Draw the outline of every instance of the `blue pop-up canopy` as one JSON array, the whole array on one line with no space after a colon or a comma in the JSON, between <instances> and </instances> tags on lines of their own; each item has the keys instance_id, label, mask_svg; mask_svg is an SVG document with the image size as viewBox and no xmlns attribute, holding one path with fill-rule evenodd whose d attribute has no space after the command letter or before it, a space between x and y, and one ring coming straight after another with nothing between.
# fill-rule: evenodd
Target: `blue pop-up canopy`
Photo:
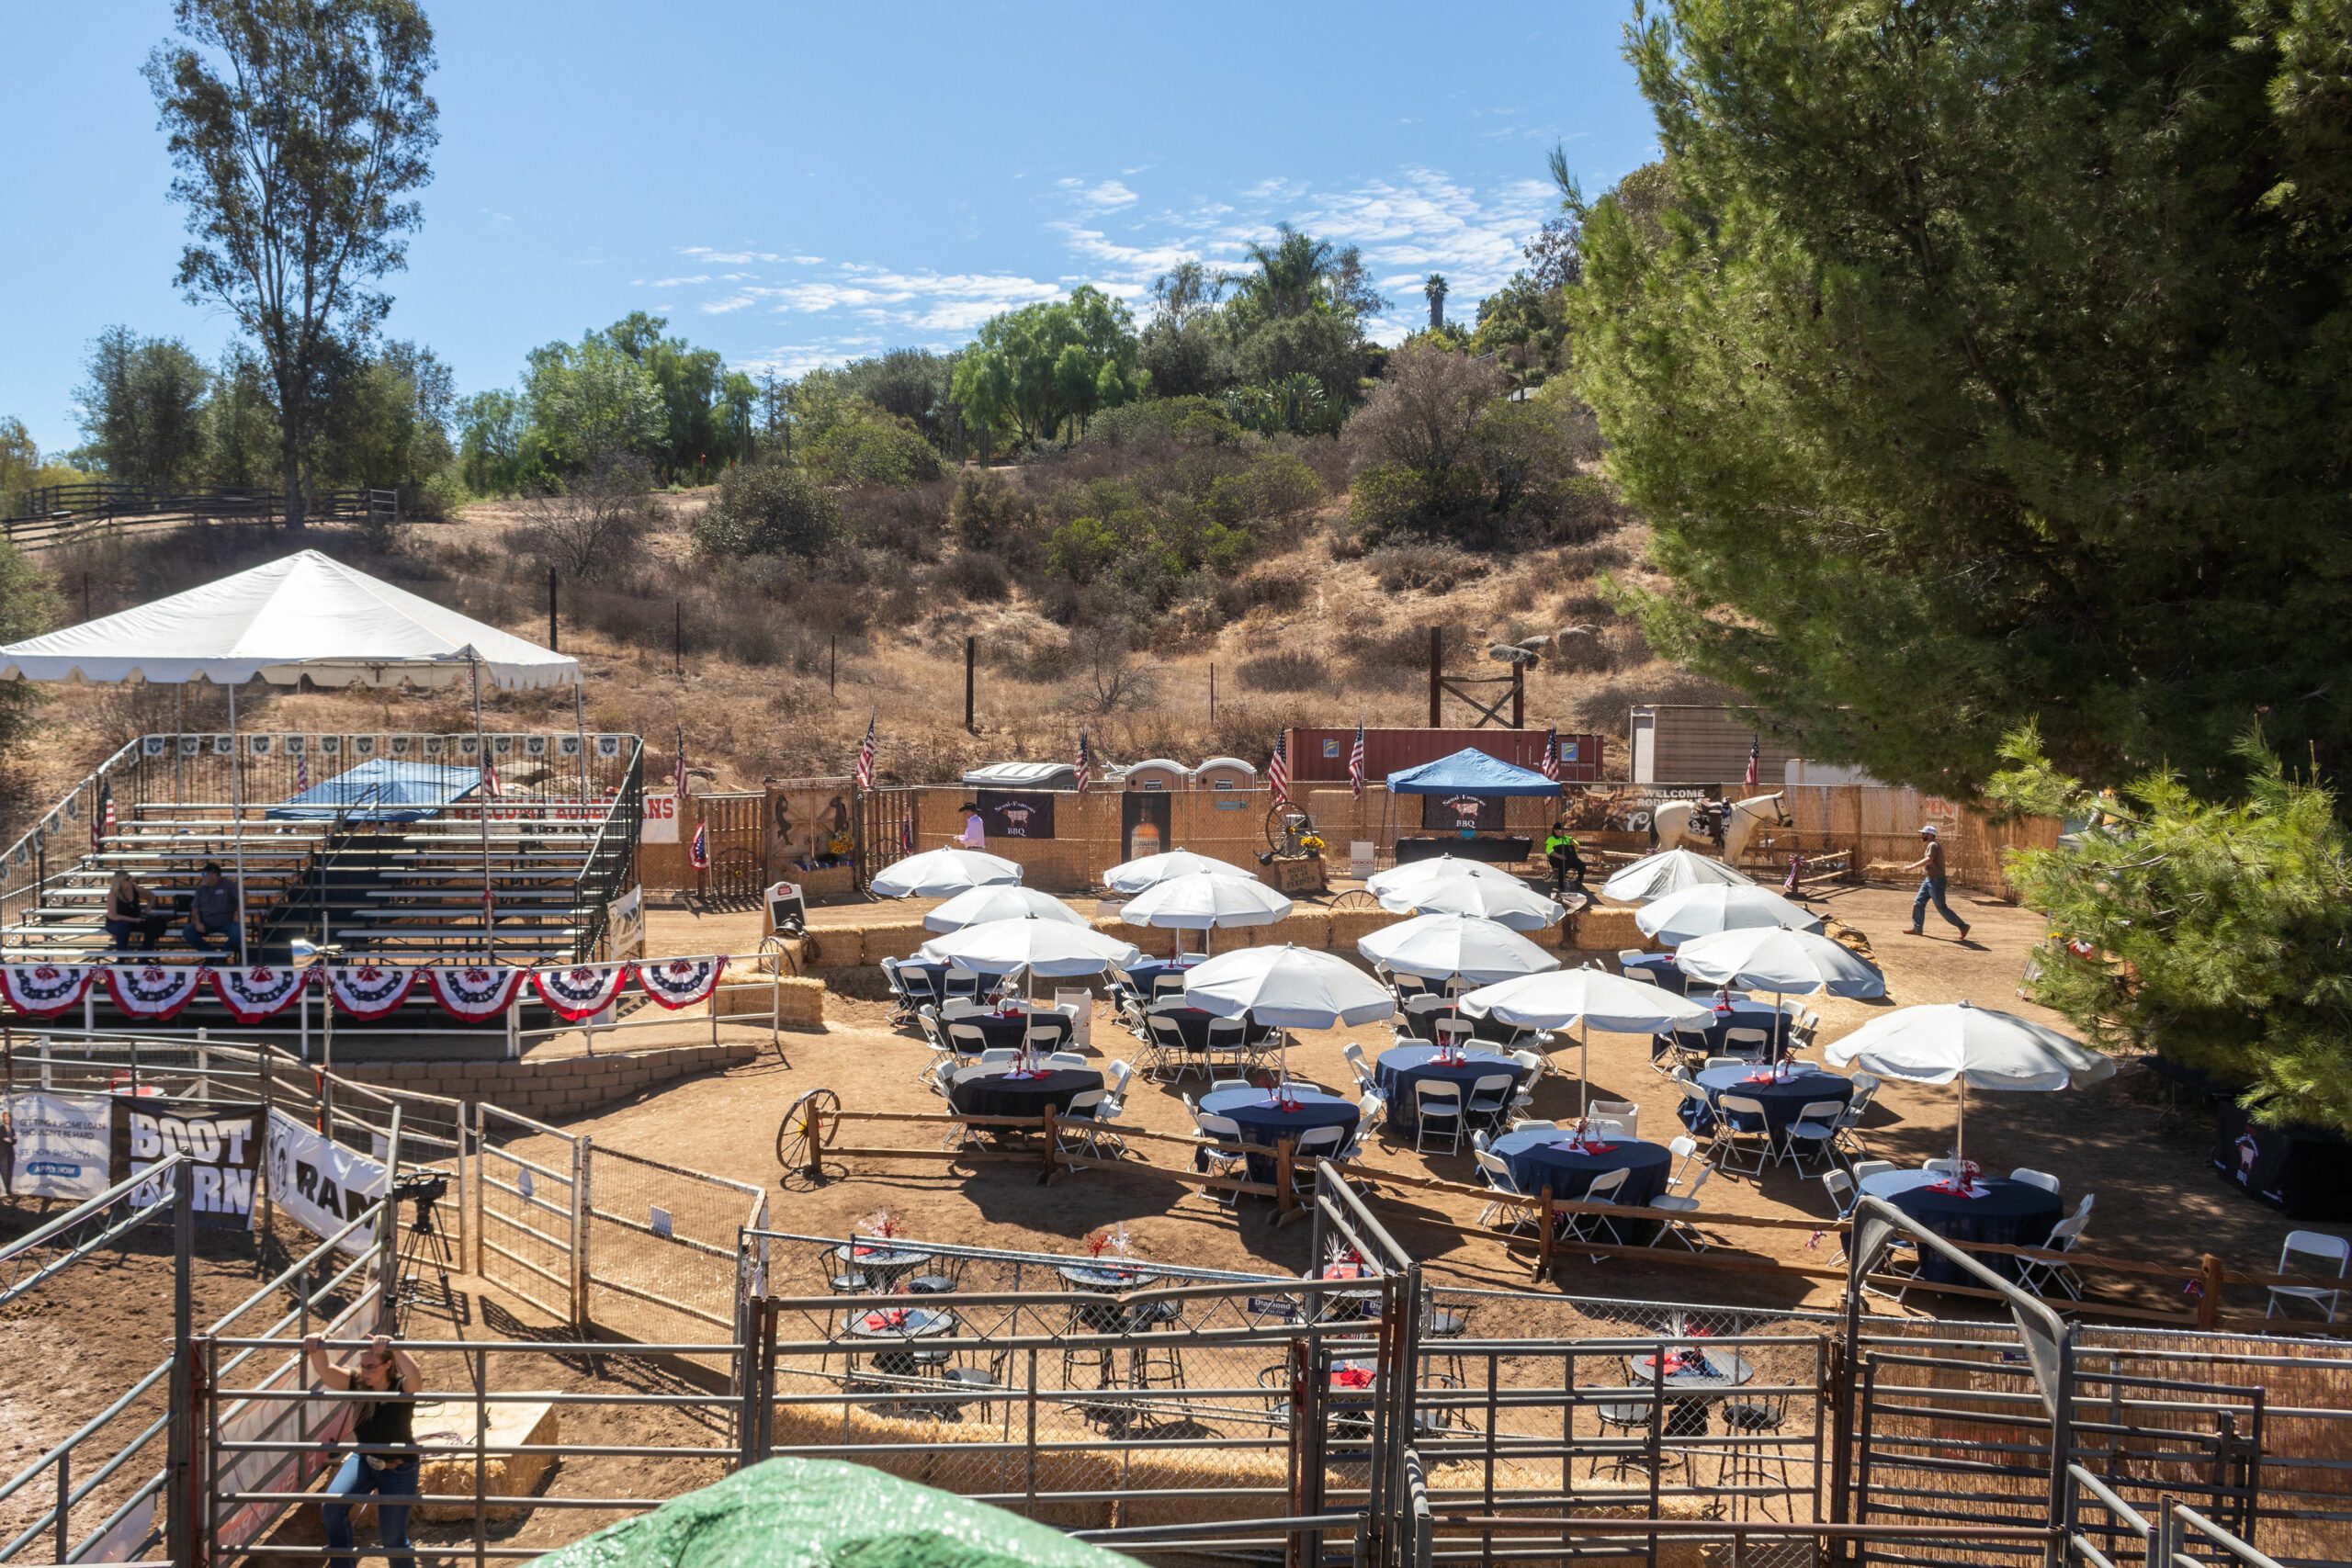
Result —
<instances>
[{"instance_id":1,"label":"blue pop-up canopy","mask_svg":"<svg viewBox=\"0 0 2352 1568\"><path fill-rule=\"evenodd\" d=\"M1466 748L1446 757L1388 774L1386 784L1391 794L1432 795L1465 795L1476 796L1557 796L1561 792L1561 784L1539 773L1501 761L1474 748Z\"/></svg>"},{"instance_id":2,"label":"blue pop-up canopy","mask_svg":"<svg viewBox=\"0 0 2352 1568\"><path fill-rule=\"evenodd\" d=\"M319 819L338 817L365 821L402 822L427 819L442 808L476 792L481 778L476 768L377 758L319 783L266 811L272 819Z\"/></svg>"}]
</instances>

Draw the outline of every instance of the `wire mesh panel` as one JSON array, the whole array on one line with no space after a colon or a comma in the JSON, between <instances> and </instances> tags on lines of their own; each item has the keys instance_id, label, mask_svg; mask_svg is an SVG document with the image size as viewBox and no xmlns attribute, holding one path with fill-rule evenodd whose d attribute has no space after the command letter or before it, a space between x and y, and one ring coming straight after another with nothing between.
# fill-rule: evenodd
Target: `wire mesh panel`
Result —
<instances>
[{"instance_id":1,"label":"wire mesh panel","mask_svg":"<svg viewBox=\"0 0 2352 1568\"><path fill-rule=\"evenodd\" d=\"M580 1291L578 1179L581 1168L580 1141L558 1130L484 1103L478 1105L475 1218L477 1271L488 1281L537 1309L552 1322L578 1325L585 1322L585 1303Z\"/></svg>"},{"instance_id":2,"label":"wire mesh panel","mask_svg":"<svg viewBox=\"0 0 2352 1568\"><path fill-rule=\"evenodd\" d=\"M737 1329L738 1255L742 1233L764 1199L758 1189L582 1141L586 1165L586 1310L598 1324L645 1341L734 1340Z\"/></svg>"}]
</instances>

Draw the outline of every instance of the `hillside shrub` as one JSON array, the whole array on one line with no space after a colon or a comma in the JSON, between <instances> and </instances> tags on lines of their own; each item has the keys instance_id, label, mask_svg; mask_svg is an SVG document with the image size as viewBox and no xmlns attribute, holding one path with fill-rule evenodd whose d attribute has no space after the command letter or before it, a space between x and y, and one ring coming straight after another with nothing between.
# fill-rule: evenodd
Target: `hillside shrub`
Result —
<instances>
[{"instance_id":1,"label":"hillside shrub","mask_svg":"<svg viewBox=\"0 0 2352 1568\"><path fill-rule=\"evenodd\" d=\"M842 535L839 502L803 470L782 463L760 463L733 468L721 479L719 498L705 510L695 525L696 546L704 554L722 557L780 554L812 558L838 545Z\"/></svg>"}]
</instances>

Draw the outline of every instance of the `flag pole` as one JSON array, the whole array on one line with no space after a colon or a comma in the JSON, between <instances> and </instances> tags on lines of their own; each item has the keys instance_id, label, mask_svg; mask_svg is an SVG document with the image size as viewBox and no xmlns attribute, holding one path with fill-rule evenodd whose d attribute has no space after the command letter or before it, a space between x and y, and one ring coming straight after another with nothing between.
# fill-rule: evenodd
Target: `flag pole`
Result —
<instances>
[{"instance_id":1,"label":"flag pole","mask_svg":"<svg viewBox=\"0 0 2352 1568\"><path fill-rule=\"evenodd\" d=\"M490 762L487 742L484 736L479 653L469 647L468 650L470 674L473 714L477 743L478 775L476 795L482 877L482 905L485 942L484 963L495 961L494 901L491 880L488 782Z\"/></svg>"}]
</instances>

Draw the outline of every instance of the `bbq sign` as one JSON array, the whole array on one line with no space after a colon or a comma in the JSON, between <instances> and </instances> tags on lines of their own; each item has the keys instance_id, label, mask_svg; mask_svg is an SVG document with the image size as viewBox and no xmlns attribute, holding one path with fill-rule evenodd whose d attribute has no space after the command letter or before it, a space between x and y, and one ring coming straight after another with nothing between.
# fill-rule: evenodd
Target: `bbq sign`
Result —
<instances>
[{"instance_id":1,"label":"bbq sign","mask_svg":"<svg viewBox=\"0 0 2352 1568\"><path fill-rule=\"evenodd\" d=\"M243 1226L250 1222L259 1154L258 1111L141 1097L118 1097L113 1106L113 1179L118 1181L145 1173L171 1155L185 1154L194 1161L190 1189L198 1224L219 1226ZM167 1196L161 1181L150 1181L135 1189L131 1202L141 1207Z\"/></svg>"}]
</instances>

